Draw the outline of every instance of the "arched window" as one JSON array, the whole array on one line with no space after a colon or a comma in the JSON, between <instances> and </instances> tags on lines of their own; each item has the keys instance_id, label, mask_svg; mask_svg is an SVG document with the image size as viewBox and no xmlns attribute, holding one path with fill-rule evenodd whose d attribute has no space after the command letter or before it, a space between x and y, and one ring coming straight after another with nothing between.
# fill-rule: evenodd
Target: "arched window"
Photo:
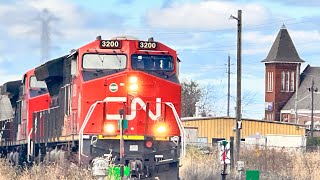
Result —
<instances>
[{"instance_id":1,"label":"arched window","mask_svg":"<svg viewBox=\"0 0 320 180\"><path fill-rule=\"evenodd\" d=\"M283 70L281 73L281 92L285 92L285 73Z\"/></svg>"},{"instance_id":2,"label":"arched window","mask_svg":"<svg viewBox=\"0 0 320 180\"><path fill-rule=\"evenodd\" d=\"M290 86L290 92L294 92L295 87L294 89L295 83L295 74L292 70L291 75L291 77L290 81L291 79Z\"/></svg>"},{"instance_id":3,"label":"arched window","mask_svg":"<svg viewBox=\"0 0 320 180\"><path fill-rule=\"evenodd\" d=\"M286 78L286 92L289 92L290 86L290 72L289 71L285 74L287 75Z\"/></svg>"},{"instance_id":4,"label":"arched window","mask_svg":"<svg viewBox=\"0 0 320 180\"><path fill-rule=\"evenodd\" d=\"M268 72L267 75L267 92L272 92L273 90L273 72Z\"/></svg>"}]
</instances>

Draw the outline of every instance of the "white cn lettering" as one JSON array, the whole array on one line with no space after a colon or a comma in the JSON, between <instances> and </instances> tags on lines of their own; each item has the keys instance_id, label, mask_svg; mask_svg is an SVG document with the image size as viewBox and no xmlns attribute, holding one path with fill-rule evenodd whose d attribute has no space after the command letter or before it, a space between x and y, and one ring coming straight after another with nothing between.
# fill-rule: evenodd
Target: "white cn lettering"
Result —
<instances>
[{"instance_id":1,"label":"white cn lettering","mask_svg":"<svg viewBox=\"0 0 320 180\"><path fill-rule=\"evenodd\" d=\"M126 119L128 120L132 120L136 117L137 111L137 110L141 108L137 108L137 103L146 113L146 103L140 98L137 97L133 99L131 103L131 113L130 115L126 115ZM156 110L155 114L151 111L149 109L148 116L153 120L157 120L157 118L161 116L161 98L156 98ZM126 102L126 97L108 97L103 101L110 102ZM116 120L120 119L120 115L118 114L106 114L106 118L109 120Z\"/></svg>"}]
</instances>

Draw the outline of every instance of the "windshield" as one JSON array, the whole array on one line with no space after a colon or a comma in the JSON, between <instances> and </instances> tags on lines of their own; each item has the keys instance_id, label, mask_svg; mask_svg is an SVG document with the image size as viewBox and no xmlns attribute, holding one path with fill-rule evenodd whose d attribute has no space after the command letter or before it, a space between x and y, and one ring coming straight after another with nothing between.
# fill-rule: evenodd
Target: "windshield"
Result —
<instances>
[{"instance_id":1,"label":"windshield","mask_svg":"<svg viewBox=\"0 0 320 180\"><path fill-rule=\"evenodd\" d=\"M31 76L30 79L30 88L47 88L46 83L43 81L38 81L35 76Z\"/></svg>"},{"instance_id":2,"label":"windshield","mask_svg":"<svg viewBox=\"0 0 320 180\"><path fill-rule=\"evenodd\" d=\"M83 57L83 68L86 69L111 69L109 70L118 69L123 69L126 67L126 63L127 59L125 55L107 54L85 54Z\"/></svg>"},{"instance_id":3,"label":"windshield","mask_svg":"<svg viewBox=\"0 0 320 180\"><path fill-rule=\"evenodd\" d=\"M174 67L173 59L172 56L166 55L147 55L149 54L140 55L134 54L136 55L132 55L131 59L132 67L134 70L138 70L157 71L173 71Z\"/></svg>"}]
</instances>

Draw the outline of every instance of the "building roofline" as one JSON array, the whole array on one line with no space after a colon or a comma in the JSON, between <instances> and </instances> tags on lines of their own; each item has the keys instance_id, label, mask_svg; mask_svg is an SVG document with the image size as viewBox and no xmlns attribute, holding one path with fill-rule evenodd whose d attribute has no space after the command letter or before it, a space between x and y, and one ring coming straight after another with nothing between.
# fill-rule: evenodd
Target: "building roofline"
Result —
<instances>
[{"instance_id":1,"label":"building roofline","mask_svg":"<svg viewBox=\"0 0 320 180\"><path fill-rule=\"evenodd\" d=\"M220 117L185 117L180 119L184 122L191 121L208 120L212 120L227 119L235 121L235 117L222 116ZM280 124L294 125L298 126L305 127L305 125L298 124L285 122L275 121L259 120L255 119L243 118L242 120L248 121L263 122L278 124Z\"/></svg>"},{"instance_id":2,"label":"building roofline","mask_svg":"<svg viewBox=\"0 0 320 180\"><path fill-rule=\"evenodd\" d=\"M260 62L264 62L266 64L276 63L277 64L300 64L304 62L306 61L300 62L291 62L277 61L265 61L267 62L262 61Z\"/></svg>"}]
</instances>

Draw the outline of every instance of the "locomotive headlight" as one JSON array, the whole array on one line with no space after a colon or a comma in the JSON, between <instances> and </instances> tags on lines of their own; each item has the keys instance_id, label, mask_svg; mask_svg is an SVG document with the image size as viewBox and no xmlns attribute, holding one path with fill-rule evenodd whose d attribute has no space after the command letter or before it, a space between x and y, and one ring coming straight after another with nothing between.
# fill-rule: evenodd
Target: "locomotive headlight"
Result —
<instances>
[{"instance_id":1,"label":"locomotive headlight","mask_svg":"<svg viewBox=\"0 0 320 180\"><path fill-rule=\"evenodd\" d=\"M134 84L136 84L138 82L138 78L135 76L131 76L129 79L129 83Z\"/></svg>"},{"instance_id":2,"label":"locomotive headlight","mask_svg":"<svg viewBox=\"0 0 320 180\"><path fill-rule=\"evenodd\" d=\"M138 85L136 84L132 84L129 86L129 90L132 91L137 91L138 89Z\"/></svg>"},{"instance_id":3,"label":"locomotive headlight","mask_svg":"<svg viewBox=\"0 0 320 180\"><path fill-rule=\"evenodd\" d=\"M157 127L157 132L162 134L166 132L166 127L163 125L161 125Z\"/></svg>"},{"instance_id":4,"label":"locomotive headlight","mask_svg":"<svg viewBox=\"0 0 320 180\"><path fill-rule=\"evenodd\" d=\"M166 124L162 123L161 123L157 125L156 124L155 130L157 134L162 135L166 134L167 132L167 128Z\"/></svg>"},{"instance_id":5,"label":"locomotive headlight","mask_svg":"<svg viewBox=\"0 0 320 180\"><path fill-rule=\"evenodd\" d=\"M111 134L115 132L115 128L114 124L105 124L104 127L104 132L107 132L105 133Z\"/></svg>"},{"instance_id":6,"label":"locomotive headlight","mask_svg":"<svg viewBox=\"0 0 320 180\"><path fill-rule=\"evenodd\" d=\"M138 89L138 78L136 76L132 76L130 77L129 78L129 91L137 91Z\"/></svg>"}]
</instances>

